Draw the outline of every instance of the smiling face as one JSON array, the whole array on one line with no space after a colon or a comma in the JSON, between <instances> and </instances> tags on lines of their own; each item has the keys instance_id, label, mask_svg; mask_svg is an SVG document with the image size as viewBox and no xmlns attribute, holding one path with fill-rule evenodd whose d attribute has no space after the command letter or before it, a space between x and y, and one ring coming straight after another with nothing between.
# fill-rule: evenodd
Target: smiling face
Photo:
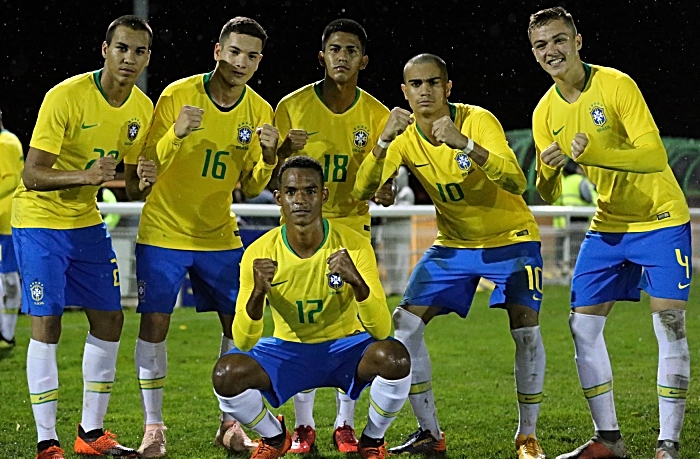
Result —
<instances>
[{"instance_id":1,"label":"smiling face","mask_svg":"<svg viewBox=\"0 0 700 459\"><path fill-rule=\"evenodd\" d=\"M404 84L402 84L402 91L412 110L415 114L427 117L447 108L447 99L450 94L452 85L451 81L447 81L445 76L437 65L431 62L415 63L408 63L404 70Z\"/></svg>"},{"instance_id":2,"label":"smiling face","mask_svg":"<svg viewBox=\"0 0 700 459\"><path fill-rule=\"evenodd\" d=\"M103 41L102 48L102 54L105 59L105 65L104 69L108 76L116 81L121 85L134 85L138 77L149 63L150 56L149 43L150 39L148 32L140 30L134 30L126 26L120 25L115 29L110 45Z\"/></svg>"},{"instance_id":3,"label":"smiling face","mask_svg":"<svg viewBox=\"0 0 700 459\"><path fill-rule=\"evenodd\" d=\"M345 83L353 80L357 80L359 72L365 68L368 62L368 57L362 53L362 46L359 38L355 34L344 32L334 32L328 39L325 45L325 49L319 53L319 61L326 71L326 75L331 79L339 83Z\"/></svg>"},{"instance_id":4,"label":"smiling face","mask_svg":"<svg viewBox=\"0 0 700 459\"><path fill-rule=\"evenodd\" d=\"M581 34L575 34L574 30L562 20L555 19L538 28L532 30L530 39L533 53L541 66L552 78L562 78L573 69L580 69L581 63L579 54L582 44Z\"/></svg>"},{"instance_id":5,"label":"smiling face","mask_svg":"<svg viewBox=\"0 0 700 459\"><path fill-rule=\"evenodd\" d=\"M309 168L291 167L284 171L280 179L280 189L274 192L275 201L282 207L282 213L286 221L297 226L305 226L318 221L322 216L322 207L328 198L328 189L323 186L323 177L317 170Z\"/></svg>"},{"instance_id":6,"label":"smiling face","mask_svg":"<svg viewBox=\"0 0 700 459\"><path fill-rule=\"evenodd\" d=\"M217 63L217 70L226 82L231 86L243 86L248 82L258 68L258 66L262 58L262 53L263 43L261 39L250 35L235 33L229 33L223 42L215 44L215 51L214 56Z\"/></svg>"}]
</instances>

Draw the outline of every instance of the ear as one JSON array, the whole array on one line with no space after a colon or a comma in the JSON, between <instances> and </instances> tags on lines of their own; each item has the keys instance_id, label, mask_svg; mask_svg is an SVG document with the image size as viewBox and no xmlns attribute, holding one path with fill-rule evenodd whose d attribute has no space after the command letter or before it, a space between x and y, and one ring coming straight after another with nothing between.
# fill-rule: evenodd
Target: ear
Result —
<instances>
[{"instance_id":1,"label":"ear","mask_svg":"<svg viewBox=\"0 0 700 459\"><path fill-rule=\"evenodd\" d=\"M326 203L329 197L329 189L326 187L324 187L322 191L322 196L324 205Z\"/></svg>"},{"instance_id":2,"label":"ear","mask_svg":"<svg viewBox=\"0 0 700 459\"><path fill-rule=\"evenodd\" d=\"M103 41L101 49L103 58L105 58L106 60L107 54L108 45L106 41Z\"/></svg>"},{"instance_id":3,"label":"ear","mask_svg":"<svg viewBox=\"0 0 700 459\"><path fill-rule=\"evenodd\" d=\"M318 56L319 64L325 69L324 51L319 51Z\"/></svg>"},{"instance_id":4,"label":"ear","mask_svg":"<svg viewBox=\"0 0 700 459\"><path fill-rule=\"evenodd\" d=\"M150 63L151 51L149 48L148 53L148 59L146 65L147 67Z\"/></svg>"},{"instance_id":5,"label":"ear","mask_svg":"<svg viewBox=\"0 0 700 459\"><path fill-rule=\"evenodd\" d=\"M367 57L369 56L365 55L362 58L361 64L360 66L360 70L364 70L367 67L369 58Z\"/></svg>"},{"instance_id":6,"label":"ear","mask_svg":"<svg viewBox=\"0 0 700 459\"><path fill-rule=\"evenodd\" d=\"M279 190L274 190L273 192L273 196L275 201L277 205L281 207L282 206L281 201L281 194Z\"/></svg>"},{"instance_id":7,"label":"ear","mask_svg":"<svg viewBox=\"0 0 700 459\"><path fill-rule=\"evenodd\" d=\"M582 38L581 34L577 34L576 38L575 36L576 46L576 50L579 51L582 47Z\"/></svg>"},{"instance_id":8,"label":"ear","mask_svg":"<svg viewBox=\"0 0 700 459\"><path fill-rule=\"evenodd\" d=\"M450 96L452 87L452 82L453 81L449 80L446 85L446 98Z\"/></svg>"},{"instance_id":9,"label":"ear","mask_svg":"<svg viewBox=\"0 0 700 459\"><path fill-rule=\"evenodd\" d=\"M404 95L405 100L409 100L408 99L406 92L406 85L402 83L401 85L401 89Z\"/></svg>"},{"instance_id":10,"label":"ear","mask_svg":"<svg viewBox=\"0 0 700 459\"><path fill-rule=\"evenodd\" d=\"M216 43L215 45L214 54L214 60L218 62L219 58L221 51L221 47L220 43Z\"/></svg>"},{"instance_id":11,"label":"ear","mask_svg":"<svg viewBox=\"0 0 700 459\"><path fill-rule=\"evenodd\" d=\"M533 48L532 46L531 50L537 62L539 62L537 56L534 46Z\"/></svg>"}]
</instances>

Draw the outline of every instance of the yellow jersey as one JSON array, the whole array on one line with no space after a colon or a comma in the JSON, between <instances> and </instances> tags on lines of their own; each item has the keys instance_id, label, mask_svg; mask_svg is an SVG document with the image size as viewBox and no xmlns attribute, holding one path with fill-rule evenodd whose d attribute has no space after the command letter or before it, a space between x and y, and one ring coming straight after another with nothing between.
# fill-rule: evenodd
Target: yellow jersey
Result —
<instances>
[{"instance_id":1,"label":"yellow jersey","mask_svg":"<svg viewBox=\"0 0 700 459\"><path fill-rule=\"evenodd\" d=\"M406 165L418 179L429 195L435 205L438 231L435 245L457 248L492 248L523 242L539 241L539 230L532 214L521 195L525 190L527 182L514 154L508 145L503 129L493 114L478 106L449 103L450 117L460 132L488 151L490 156L481 168L461 150L455 150L444 144L438 146L432 145L421 131L417 123L412 124L389 145L386 158L382 161L371 155L363 166L370 170L371 166L383 167L381 183L396 174L402 164Z\"/></svg>"},{"instance_id":2,"label":"yellow jersey","mask_svg":"<svg viewBox=\"0 0 700 459\"><path fill-rule=\"evenodd\" d=\"M65 171L89 169L98 158L111 154L119 164L124 159L127 163L136 164L144 143L153 112L153 102L135 85L130 94L120 107L114 107L109 104L100 84L101 70L75 76L60 83L47 93L41 106L30 143L31 147L59 156L52 168ZM22 182L13 196L12 227L23 228L75 229L101 224L102 219L97 207L96 196L99 186L82 186L52 191L29 191Z\"/></svg>"},{"instance_id":3,"label":"yellow jersey","mask_svg":"<svg viewBox=\"0 0 700 459\"><path fill-rule=\"evenodd\" d=\"M685 198L668 164L666 152L660 140L657 127L637 85L628 75L614 69L600 66L584 64L586 79L583 90L577 101L570 103L560 95L556 85L552 86L539 102L533 114L533 132L537 154L538 188L544 200L553 203L561 193L561 172L540 162L540 153L556 141L564 155L571 157L571 142L577 133L585 133L589 142L583 153L576 160L582 167L599 194L597 210L591 224L591 229L604 232L639 232L680 225L689 221L689 212ZM639 142L651 139L651 146L640 150L635 142Z\"/></svg>"},{"instance_id":4,"label":"yellow jersey","mask_svg":"<svg viewBox=\"0 0 700 459\"><path fill-rule=\"evenodd\" d=\"M246 197L256 197L268 183L275 165L267 165L262 158L262 149L255 130L264 123L272 124L273 108L247 85L238 102L229 109L219 109L209 96L208 85L212 73L192 76L172 83L164 90L157 103L145 151L146 158L155 160L158 167L158 178L146 200L141 217L137 239L138 243L173 249L209 251L234 249L242 247L235 216L230 209L234 187L240 182ZM175 136L174 126L183 105L196 106L204 110L201 125L182 140Z\"/></svg>"},{"instance_id":5,"label":"yellow jersey","mask_svg":"<svg viewBox=\"0 0 700 459\"><path fill-rule=\"evenodd\" d=\"M342 223L357 229L370 225L369 205L367 200L357 200L352 193L359 168L366 156L372 152L389 116L389 110L379 101L361 89L357 88L355 101L351 107L341 114L334 113L326 106L321 97L322 82L317 82L306 86L288 95L280 101L275 112L275 126L279 129L280 142L284 141L290 129L304 129L309 136L305 148L296 152L295 155L303 155L311 157L319 161L324 169L325 186L329 189L329 198L322 209L324 217L330 219L340 219Z\"/></svg>"},{"instance_id":6,"label":"yellow jersey","mask_svg":"<svg viewBox=\"0 0 700 459\"><path fill-rule=\"evenodd\" d=\"M10 216L11 218L12 197L21 180L24 162L24 158L21 143L17 136L7 130L3 129L0 133L0 235L10 235L11 231Z\"/></svg>"},{"instance_id":7,"label":"yellow jersey","mask_svg":"<svg viewBox=\"0 0 700 459\"><path fill-rule=\"evenodd\" d=\"M344 225L324 219L324 239L317 251L310 258L300 259L288 244L285 225L271 230L250 245L243 255L240 271L240 286L233 327L233 334L236 347L243 350L251 349L261 336L263 329L263 320L252 320L245 309L254 287L253 260L263 258L270 258L278 263L267 298L274 322L274 336L287 341L310 343L319 343L352 335L365 330L376 339L385 339L391 331L391 319L384 292L381 285L374 252L368 240L357 236L355 231ZM342 281L338 275L329 272L327 258L341 248L345 248L370 291L368 298L361 302L356 302L352 287Z\"/></svg>"}]
</instances>

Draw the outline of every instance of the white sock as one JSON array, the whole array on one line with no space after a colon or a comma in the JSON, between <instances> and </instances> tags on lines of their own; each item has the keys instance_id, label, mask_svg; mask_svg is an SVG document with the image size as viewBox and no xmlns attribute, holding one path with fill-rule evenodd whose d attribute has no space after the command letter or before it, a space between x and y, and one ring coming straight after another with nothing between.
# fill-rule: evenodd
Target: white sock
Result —
<instances>
[{"instance_id":1,"label":"white sock","mask_svg":"<svg viewBox=\"0 0 700 459\"><path fill-rule=\"evenodd\" d=\"M439 426L432 388L431 375L431 362L424 339L425 324L420 318L402 308L396 308L393 317L395 329L395 338L407 347L411 360L411 386L409 398L412 408L421 429L430 431L434 438L440 440L442 436Z\"/></svg>"},{"instance_id":2,"label":"white sock","mask_svg":"<svg viewBox=\"0 0 700 459\"><path fill-rule=\"evenodd\" d=\"M569 319L569 323L575 347L575 358L580 382L590 409L596 431L604 431L619 430L614 403L612 370L603 334L606 318L603 316L589 315L571 312Z\"/></svg>"},{"instance_id":3,"label":"white sock","mask_svg":"<svg viewBox=\"0 0 700 459\"><path fill-rule=\"evenodd\" d=\"M293 398L294 402L295 418L295 428L304 425L315 429L315 422L313 416L313 411L316 389L302 392L295 394Z\"/></svg>"},{"instance_id":4,"label":"white sock","mask_svg":"<svg viewBox=\"0 0 700 459\"><path fill-rule=\"evenodd\" d=\"M4 285L5 297L3 302L3 295L0 295L0 333L7 341L14 339L16 325L19 311L21 306L21 289L19 276L19 272L9 272L11 273L0 274L0 280Z\"/></svg>"},{"instance_id":5,"label":"white sock","mask_svg":"<svg viewBox=\"0 0 700 459\"><path fill-rule=\"evenodd\" d=\"M97 429L102 429L104 417L106 413L116 372L116 363L119 346L119 342L110 342L101 340L88 333L84 350L82 369L84 382L83 403L81 426L85 432Z\"/></svg>"},{"instance_id":6,"label":"white sock","mask_svg":"<svg viewBox=\"0 0 700 459\"><path fill-rule=\"evenodd\" d=\"M58 375L56 355L57 344L48 344L30 339L27 354L27 377L32 407L38 435L38 442L54 439L58 439L55 428L58 394Z\"/></svg>"},{"instance_id":7,"label":"white sock","mask_svg":"<svg viewBox=\"0 0 700 459\"><path fill-rule=\"evenodd\" d=\"M136 372L139 383L144 419L144 424L162 424L163 389L167 372L167 354L166 341L155 343L147 342L137 338L135 353L135 360Z\"/></svg>"},{"instance_id":8,"label":"white sock","mask_svg":"<svg viewBox=\"0 0 700 459\"><path fill-rule=\"evenodd\" d=\"M237 420L244 426L253 430L264 438L270 438L278 435L282 433L282 428L281 424L269 410L265 406L261 395L258 390L249 389L236 396L228 398L216 394L219 401L220 408L223 412L227 413Z\"/></svg>"},{"instance_id":9,"label":"white sock","mask_svg":"<svg viewBox=\"0 0 700 459\"><path fill-rule=\"evenodd\" d=\"M652 314L654 328L658 343L659 355L657 381L660 427L659 440L671 440L678 443L683 423L686 405L686 400L690 374L690 356L687 342L685 324L685 310L667 310Z\"/></svg>"},{"instance_id":10,"label":"white sock","mask_svg":"<svg viewBox=\"0 0 700 459\"><path fill-rule=\"evenodd\" d=\"M515 329L511 331L516 347L514 370L518 400L519 414L519 423L516 435L521 434L526 436L536 434L536 426L543 397L542 392L546 359L539 325Z\"/></svg>"},{"instance_id":11,"label":"white sock","mask_svg":"<svg viewBox=\"0 0 700 459\"><path fill-rule=\"evenodd\" d=\"M334 430L345 425L349 426L354 429L354 417L356 405L356 401L351 399L348 395L339 389L336 389L336 395L337 415L334 426Z\"/></svg>"},{"instance_id":12,"label":"white sock","mask_svg":"<svg viewBox=\"0 0 700 459\"><path fill-rule=\"evenodd\" d=\"M222 333L219 357L223 356L225 354L234 348L235 346L233 339L229 339ZM220 419L222 422L226 422L235 421L230 415L222 411Z\"/></svg>"},{"instance_id":13,"label":"white sock","mask_svg":"<svg viewBox=\"0 0 700 459\"><path fill-rule=\"evenodd\" d=\"M364 429L363 434L374 439L383 439L388 428L399 413L405 402L411 387L411 376L409 375L401 379L395 380L388 380L378 376L373 380L370 390L370 403L368 421Z\"/></svg>"}]
</instances>

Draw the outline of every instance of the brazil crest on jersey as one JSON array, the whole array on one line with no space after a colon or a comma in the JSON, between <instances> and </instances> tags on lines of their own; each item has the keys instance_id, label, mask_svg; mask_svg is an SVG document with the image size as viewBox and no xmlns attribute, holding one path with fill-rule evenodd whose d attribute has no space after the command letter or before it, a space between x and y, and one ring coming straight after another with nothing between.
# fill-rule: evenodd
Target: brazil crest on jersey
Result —
<instances>
[{"instance_id":1,"label":"brazil crest on jersey","mask_svg":"<svg viewBox=\"0 0 700 459\"><path fill-rule=\"evenodd\" d=\"M64 81L53 88L47 93L41 106L29 146L59 156L52 168L62 170L85 170L91 167L97 159L109 155L114 157L118 165L124 159L127 163L136 164L144 143L153 112L153 102L135 85L131 93L120 107L111 106L104 95L100 82L101 70L75 76ZM53 191L29 191L22 182L15 192L12 216L12 227L24 228L72 229L96 225L103 222L96 203L96 196L99 186L83 186Z\"/></svg>"},{"instance_id":2,"label":"brazil crest on jersey","mask_svg":"<svg viewBox=\"0 0 700 459\"><path fill-rule=\"evenodd\" d=\"M359 167L366 156L372 152L389 116L389 110L371 95L358 88L355 103L342 114L333 113L324 103L321 98L321 81L302 88L286 96L278 105L275 114L275 126L279 129L280 143L285 139L290 129L304 129L309 136L305 148L294 154L309 156L319 161L324 169L325 186L329 188L329 198L323 208L323 215L327 218L336 218L366 216L366 224L369 224L369 202L355 199L352 193Z\"/></svg>"},{"instance_id":3,"label":"brazil crest on jersey","mask_svg":"<svg viewBox=\"0 0 700 459\"><path fill-rule=\"evenodd\" d=\"M11 212L12 197L17 187L20 183L24 164L24 158L21 144L17 136L6 130L0 131L0 235L11 235L11 226L10 222Z\"/></svg>"},{"instance_id":4,"label":"brazil crest on jersey","mask_svg":"<svg viewBox=\"0 0 700 459\"><path fill-rule=\"evenodd\" d=\"M583 91L575 102L570 103L563 98L554 84L542 98L533 113L533 133L536 147L538 168L538 187L541 180L552 180L551 190L543 193L544 200L553 201L561 191L561 177L554 177L556 171L540 162L540 153L556 141L564 155L571 157L571 142L577 133L585 133L589 142L582 155L577 159L599 194L597 211L592 221L591 229L604 232L639 232L680 225L689 221L689 213L685 198L668 164L662 172L643 173L626 171L624 163L648 162L652 159L645 155L635 154L634 142L642 136L651 133L658 134L658 129L638 87L628 75L614 69L600 66L584 64L586 75ZM661 143L652 154L666 158L666 153ZM587 166L586 162L591 160L601 166Z\"/></svg>"},{"instance_id":5,"label":"brazil crest on jersey","mask_svg":"<svg viewBox=\"0 0 700 459\"><path fill-rule=\"evenodd\" d=\"M244 350L252 348L262 333L262 320L254 321L247 315L246 306L254 287L253 260L267 257L277 262L277 271L271 283L272 288L267 295L275 326L274 336L288 341L310 343L318 343L348 336L365 330L378 339L385 339L391 330L391 321L384 292L380 283L374 252L368 240L361 237L353 230L337 222L324 220L325 238L316 253L305 259L299 258L289 245L286 235L286 225L273 229L254 242L246 249L241 262L241 279L234 323L234 339L237 347ZM327 258L341 248L346 249L370 291L369 297L360 303L355 300L352 287L344 282L338 274L329 272Z\"/></svg>"},{"instance_id":6,"label":"brazil crest on jersey","mask_svg":"<svg viewBox=\"0 0 700 459\"><path fill-rule=\"evenodd\" d=\"M267 165L262 159L262 150L255 129L265 123L272 124L272 107L247 85L237 103L231 110L223 111L214 104L207 91L210 74L197 75L174 82L165 89L158 101L146 147L146 156L156 161L159 168L157 181L147 199L142 213L137 240L139 243L166 248L188 250L226 250L242 247L235 216L230 211L233 190L240 181L245 196L255 197L266 187L275 165ZM201 125L183 139L176 138L173 127L184 104L204 109Z\"/></svg>"}]
</instances>

